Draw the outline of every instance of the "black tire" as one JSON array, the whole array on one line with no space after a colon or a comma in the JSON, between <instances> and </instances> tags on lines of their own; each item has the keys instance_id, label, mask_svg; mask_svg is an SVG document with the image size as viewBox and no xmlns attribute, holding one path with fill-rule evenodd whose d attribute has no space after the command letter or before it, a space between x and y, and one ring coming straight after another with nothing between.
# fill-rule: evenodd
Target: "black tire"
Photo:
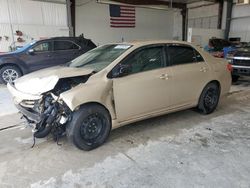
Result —
<instances>
[{"instance_id":1,"label":"black tire","mask_svg":"<svg viewBox=\"0 0 250 188\"><path fill-rule=\"evenodd\" d=\"M20 70L18 70L20 69L14 66L8 66L10 65L6 66L5 66L0 69L0 82L4 84L7 84L9 82L13 82L18 78L22 76L22 74ZM11 73L13 73L13 76L11 76ZM8 76L9 73L9 77L5 77Z\"/></svg>"},{"instance_id":2,"label":"black tire","mask_svg":"<svg viewBox=\"0 0 250 188\"><path fill-rule=\"evenodd\" d=\"M236 75L232 75L232 82L237 82L239 78L240 77Z\"/></svg>"},{"instance_id":3,"label":"black tire","mask_svg":"<svg viewBox=\"0 0 250 188\"><path fill-rule=\"evenodd\" d=\"M77 147L82 150L84 150L88 151L93 149L96 148L104 143L108 137L111 129L111 119L109 113L105 108L100 105L96 104L86 104L88 105L83 105L80 109L73 113L72 119L69 123L66 128L66 133L69 140Z\"/></svg>"},{"instance_id":4,"label":"black tire","mask_svg":"<svg viewBox=\"0 0 250 188\"><path fill-rule=\"evenodd\" d=\"M198 108L199 112L201 112L203 114L209 114L213 112L216 108L218 104L220 96L220 89L218 84L216 83L212 82L208 84L207 84L205 88L203 90L199 99Z\"/></svg>"}]
</instances>

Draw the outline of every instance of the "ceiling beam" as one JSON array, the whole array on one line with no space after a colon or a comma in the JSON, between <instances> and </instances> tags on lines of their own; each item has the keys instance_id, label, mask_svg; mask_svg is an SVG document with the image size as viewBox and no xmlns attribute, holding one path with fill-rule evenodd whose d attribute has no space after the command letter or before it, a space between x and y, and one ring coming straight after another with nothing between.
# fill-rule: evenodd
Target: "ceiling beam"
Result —
<instances>
[{"instance_id":1,"label":"ceiling beam","mask_svg":"<svg viewBox=\"0 0 250 188\"><path fill-rule=\"evenodd\" d=\"M113 0L114 2L125 3L123 4L139 5L164 5L170 7L171 7L171 3L166 1L158 0ZM172 2L172 8L177 8L181 9L186 8L186 4L184 3L178 3Z\"/></svg>"}]
</instances>

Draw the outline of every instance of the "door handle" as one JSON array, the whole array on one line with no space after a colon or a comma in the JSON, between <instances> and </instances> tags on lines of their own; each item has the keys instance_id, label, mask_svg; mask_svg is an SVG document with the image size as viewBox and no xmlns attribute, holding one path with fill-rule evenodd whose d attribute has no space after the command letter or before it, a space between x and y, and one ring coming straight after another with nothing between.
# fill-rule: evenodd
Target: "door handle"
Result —
<instances>
[{"instance_id":1,"label":"door handle","mask_svg":"<svg viewBox=\"0 0 250 188\"><path fill-rule=\"evenodd\" d=\"M161 74L159 78L162 79L168 80L169 78L168 74L162 74L162 76Z\"/></svg>"},{"instance_id":2,"label":"door handle","mask_svg":"<svg viewBox=\"0 0 250 188\"><path fill-rule=\"evenodd\" d=\"M205 67L201 67L200 70L202 72L207 72L207 68Z\"/></svg>"}]
</instances>

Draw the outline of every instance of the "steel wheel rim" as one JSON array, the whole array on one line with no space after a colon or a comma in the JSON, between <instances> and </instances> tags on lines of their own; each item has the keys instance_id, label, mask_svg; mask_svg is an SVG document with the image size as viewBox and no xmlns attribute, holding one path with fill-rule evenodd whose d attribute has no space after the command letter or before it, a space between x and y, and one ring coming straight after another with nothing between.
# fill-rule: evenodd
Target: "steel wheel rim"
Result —
<instances>
[{"instance_id":1,"label":"steel wheel rim","mask_svg":"<svg viewBox=\"0 0 250 188\"><path fill-rule=\"evenodd\" d=\"M99 113L94 113L96 114L92 114L85 118L82 123L80 129L80 134L81 138L85 140L90 143L92 143L98 138L101 136L101 133L104 128L104 121L105 121L103 116Z\"/></svg>"},{"instance_id":2,"label":"steel wheel rim","mask_svg":"<svg viewBox=\"0 0 250 188\"><path fill-rule=\"evenodd\" d=\"M7 69L2 73L2 77L5 82L10 82L11 83L16 80L19 76L17 71L13 69Z\"/></svg>"},{"instance_id":3,"label":"steel wheel rim","mask_svg":"<svg viewBox=\"0 0 250 188\"><path fill-rule=\"evenodd\" d=\"M205 108L209 109L209 110L214 108L216 106L218 99L218 93L217 89L213 88L209 88L206 93L204 99L204 104Z\"/></svg>"}]
</instances>

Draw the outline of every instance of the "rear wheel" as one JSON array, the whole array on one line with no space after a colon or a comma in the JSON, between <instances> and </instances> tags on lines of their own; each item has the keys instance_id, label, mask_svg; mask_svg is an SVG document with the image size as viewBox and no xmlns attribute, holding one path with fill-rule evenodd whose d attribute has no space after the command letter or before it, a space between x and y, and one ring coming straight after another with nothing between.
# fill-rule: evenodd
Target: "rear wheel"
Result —
<instances>
[{"instance_id":1,"label":"rear wheel","mask_svg":"<svg viewBox=\"0 0 250 188\"><path fill-rule=\"evenodd\" d=\"M66 129L67 136L71 142L73 142L74 145L80 149L85 150L91 150L101 145L105 142L109 135L111 128L111 123L110 116L108 112L105 108L100 105L96 104L89 104L82 106L79 110L74 113L73 116L72 120Z\"/></svg>"},{"instance_id":2,"label":"rear wheel","mask_svg":"<svg viewBox=\"0 0 250 188\"><path fill-rule=\"evenodd\" d=\"M209 114L213 112L216 108L218 104L220 96L220 89L217 83L211 82L213 83L209 83L203 90L199 100L198 108L201 113L205 114Z\"/></svg>"},{"instance_id":3,"label":"rear wheel","mask_svg":"<svg viewBox=\"0 0 250 188\"><path fill-rule=\"evenodd\" d=\"M5 66L1 68L0 71L0 79L1 83L7 84L8 83L12 83L18 78L22 75L20 70L17 67L13 66Z\"/></svg>"}]
</instances>

